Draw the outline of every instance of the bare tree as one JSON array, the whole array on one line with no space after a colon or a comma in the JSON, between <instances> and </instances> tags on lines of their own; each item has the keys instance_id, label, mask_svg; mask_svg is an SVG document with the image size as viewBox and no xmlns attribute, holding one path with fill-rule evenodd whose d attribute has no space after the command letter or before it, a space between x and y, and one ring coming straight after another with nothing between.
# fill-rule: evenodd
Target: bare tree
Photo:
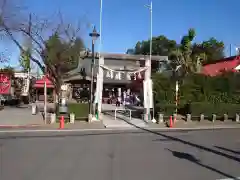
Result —
<instances>
[{"instance_id":1,"label":"bare tree","mask_svg":"<svg viewBox=\"0 0 240 180\"><path fill-rule=\"evenodd\" d=\"M2 37L2 40L6 41L6 37L8 38L17 45L21 52L25 52L24 44L20 40L19 36L29 39L31 42L31 52L29 56L30 61L34 62L40 68L42 72L46 73L55 86L55 90L59 91L62 83L62 79L59 76L60 73L58 68L62 65L62 59L59 59L59 63L49 61L48 53L45 52L52 50L50 49L52 48L47 41L52 34L57 33L61 40L71 45L73 43L74 43L79 36L80 31L80 27L79 23L75 26L69 23L64 23L63 17L60 12L58 16L59 21L54 23L49 20L41 19L36 16L32 16L31 19L28 19L29 16L23 11L24 8L16 6L16 0L0 0L0 32ZM71 46L66 46L65 50L61 51L61 55L58 51L57 57L61 58L62 54L66 53ZM64 61L69 59L65 58ZM31 29L31 31L28 30Z\"/></svg>"}]
</instances>

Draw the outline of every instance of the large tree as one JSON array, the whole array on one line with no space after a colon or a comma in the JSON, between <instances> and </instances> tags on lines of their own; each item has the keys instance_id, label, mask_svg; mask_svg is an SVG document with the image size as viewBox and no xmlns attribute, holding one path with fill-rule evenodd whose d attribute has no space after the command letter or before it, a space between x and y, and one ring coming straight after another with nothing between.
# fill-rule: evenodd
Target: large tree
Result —
<instances>
[{"instance_id":1,"label":"large tree","mask_svg":"<svg viewBox=\"0 0 240 180\"><path fill-rule=\"evenodd\" d=\"M216 38L210 38L209 40L198 43L193 43L195 36L195 29L190 29L187 35L184 36L179 44L174 40L171 40L166 37L162 35L157 37L153 37L152 46L152 55L157 55L168 56L170 60L170 64L169 68L175 68L178 63L184 66L186 71L190 72L197 72L201 70L201 64L212 62L216 61L224 57L224 43L215 39ZM128 49L127 52L129 54L140 54L149 55L150 49L150 40L145 41L137 42L133 49ZM158 68L158 64L155 62L153 62L152 66L153 72Z\"/></svg>"},{"instance_id":2,"label":"large tree","mask_svg":"<svg viewBox=\"0 0 240 180\"><path fill-rule=\"evenodd\" d=\"M43 49L41 53L42 54L46 57L46 61L56 70L56 75L60 81L65 73L69 71L74 68L76 68L78 64L79 54L81 50L84 46L82 41L80 38L76 38L73 42L65 41L64 42L56 31L52 36L50 36L48 40L45 41L46 47L49 47L44 49Z\"/></svg>"},{"instance_id":3,"label":"large tree","mask_svg":"<svg viewBox=\"0 0 240 180\"><path fill-rule=\"evenodd\" d=\"M159 35L161 36L153 37L152 42L152 55L170 56L172 53L174 51L177 49L177 44L175 40L171 40L166 37L167 36ZM127 54L138 54L149 55L150 51L150 40L146 40L148 41L137 42L135 46L135 48L127 50ZM155 72L156 72L159 66L160 65L156 62L152 62L152 71ZM172 57L168 57L170 58Z\"/></svg>"},{"instance_id":4,"label":"large tree","mask_svg":"<svg viewBox=\"0 0 240 180\"><path fill-rule=\"evenodd\" d=\"M65 67L65 61L72 61L71 66L76 65L76 61L78 61L79 52L83 47L83 43L81 39L79 34L80 30L79 25L75 26L69 23L64 23L61 13L59 17L59 21L53 20L55 22L51 22L51 20L40 19L39 17L32 17L30 23L28 19L28 15L26 16L22 13L22 9L15 5L19 1L9 0L0 0L0 30L2 37L6 37L16 44L22 53L26 55L33 62L45 73L48 74L50 79L54 83L56 91L60 90L62 80L59 76L59 69L63 68L59 66ZM19 37L20 35L24 39L30 39L32 44L31 53L28 53ZM72 44L76 44L73 49ZM49 35L55 34L49 38ZM59 39L62 43L57 42ZM51 57L55 59L51 59ZM62 51L58 50L61 49Z\"/></svg>"},{"instance_id":5,"label":"large tree","mask_svg":"<svg viewBox=\"0 0 240 180\"><path fill-rule=\"evenodd\" d=\"M213 37L208 40L201 43L194 43L193 46L193 53L196 54L205 53L206 57L205 61L202 63L211 63L221 59L224 58L224 45L223 41L219 41Z\"/></svg>"},{"instance_id":6,"label":"large tree","mask_svg":"<svg viewBox=\"0 0 240 180\"><path fill-rule=\"evenodd\" d=\"M196 33L194 29L189 29L187 34L183 36L183 37L179 46L175 52L173 52L172 56L175 57L174 59L176 63L176 67L179 66L180 66L184 74L189 73L195 72L199 72L201 68L201 64L203 59L205 58L205 54L204 53L194 54L193 52L192 43L196 35Z\"/></svg>"}]
</instances>

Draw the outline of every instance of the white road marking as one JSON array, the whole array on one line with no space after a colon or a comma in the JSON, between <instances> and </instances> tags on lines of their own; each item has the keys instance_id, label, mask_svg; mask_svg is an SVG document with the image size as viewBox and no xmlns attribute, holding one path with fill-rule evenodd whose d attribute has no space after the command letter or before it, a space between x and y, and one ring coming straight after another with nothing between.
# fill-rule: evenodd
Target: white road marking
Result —
<instances>
[{"instance_id":1,"label":"white road marking","mask_svg":"<svg viewBox=\"0 0 240 180\"><path fill-rule=\"evenodd\" d=\"M126 128L122 127L124 128L114 128L96 129L61 129L63 130L57 129L37 129L33 130L29 129L15 130L0 130L0 133L38 133L51 132L55 133L72 132L81 132L106 131L117 131L117 130L121 131L125 131L140 130L137 128ZM143 128L147 130L160 131L170 131L179 130L183 131L194 130L205 130L222 129L239 129L239 127L214 127L216 128L210 127L205 127L201 128L202 127L198 128Z\"/></svg>"},{"instance_id":2,"label":"white road marking","mask_svg":"<svg viewBox=\"0 0 240 180\"><path fill-rule=\"evenodd\" d=\"M218 179L216 180L240 180L240 177L235 177L237 178L230 178Z\"/></svg>"}]
</instances>

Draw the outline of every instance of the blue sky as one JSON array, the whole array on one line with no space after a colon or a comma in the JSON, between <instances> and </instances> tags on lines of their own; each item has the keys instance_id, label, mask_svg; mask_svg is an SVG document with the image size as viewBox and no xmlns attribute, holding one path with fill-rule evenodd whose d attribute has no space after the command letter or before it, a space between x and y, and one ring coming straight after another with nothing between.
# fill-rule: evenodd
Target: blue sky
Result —
<instances>
[{"instance_id":1,"label":"blue sky","mask_svg":"<svg viewBox=\"0 0 240 180\"><path fill-rule=\"evenodd\" d=\"M207 39L210 37L214 37L225 42L226 49L226 53L229 54L229 48L230 44L240 46L240 38L238 29L240 28L239 20L240 14L238 9L240 6L240 0L153 0L153 35L155 36L163 34L164 35L179 42L182 36L186 33L189 28L195 28L197 33L196 41L202 41ZM149 38L150 30L150 12L143 6L149 2L148 0L103 0L103 17L102 38L103 42L102 51L106 52L125 53L127 49L133 47L138 40L144 40ZM39 1L31 0L23 0L28 7L28 11L34 12L37 15L43 17L50 18L54 16L60 11L64 14L64 18L68 21L74 23L80 20L85 28L82 29L82 35L85 41L86 46L90 47L91 42L88 34L92 29L86 24L95 24L99 31L99 18L100 0L43 0ZM17 50L13 50L14 46L9 46L9 51L12 52L12 62L14 62L17 57ZM236 52L232 51L232 55Z\"/></svg>"}]
</instances>

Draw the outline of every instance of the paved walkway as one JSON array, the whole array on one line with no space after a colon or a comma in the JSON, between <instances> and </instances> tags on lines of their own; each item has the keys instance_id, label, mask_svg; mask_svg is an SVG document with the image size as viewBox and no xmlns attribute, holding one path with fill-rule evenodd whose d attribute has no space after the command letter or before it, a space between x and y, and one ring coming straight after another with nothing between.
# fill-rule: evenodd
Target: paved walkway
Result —
<instances>
[{"instance_id":1,"label":"paved walkway","mask_svg":"<svg viewBox=\"0 0 240 180\"><path fill-rule=\"evenodd\" d=\"M135 118L131 118L130 120L129 116L124 115L121 113L117 112L116 121L115 118L115 113L114 111L117 107L117 109L124 110L125 108L124 106L116 107L115 105L107 104L103 104L103 106L102 108L104 113L103 114L102 118L103 124L104 124L106 128L134 128L134 125L139 127L143 127L145 128L149 126L141 119Z\"/></svg>"},{"instance_id":2,"label":"paved walkway","mask_svg":"<svg viewBox=\"0 0 240 180\"><path fill-rule=\"evenodd\" d=\"M240 124L239 122L229 121L231 120L227 121L223 122L224 121L215 121L214 123L210 121L206 120L200 122L198 121L192 121L188 122L181 120L180 120L173 124L173 128L186 129L208 129L225 128L240 128ZM164 123L156 124L151 123L150 125L149 123L149 128L168 128Z\"/></svg>"},{"instance_id":3,"label":"paved walkway","mask_svg":"<svg viewBox=\"0 0 240 180\"><path fill-rule=\"evenodd\" d=\"M0 112L0 126L17 126L35 124L43 124L43 119L41 115L40 114L36 115L32 115L31 112L31 108L25 107L7 107L7 106L2 110Z\"/></svg>"}]
</instances>

